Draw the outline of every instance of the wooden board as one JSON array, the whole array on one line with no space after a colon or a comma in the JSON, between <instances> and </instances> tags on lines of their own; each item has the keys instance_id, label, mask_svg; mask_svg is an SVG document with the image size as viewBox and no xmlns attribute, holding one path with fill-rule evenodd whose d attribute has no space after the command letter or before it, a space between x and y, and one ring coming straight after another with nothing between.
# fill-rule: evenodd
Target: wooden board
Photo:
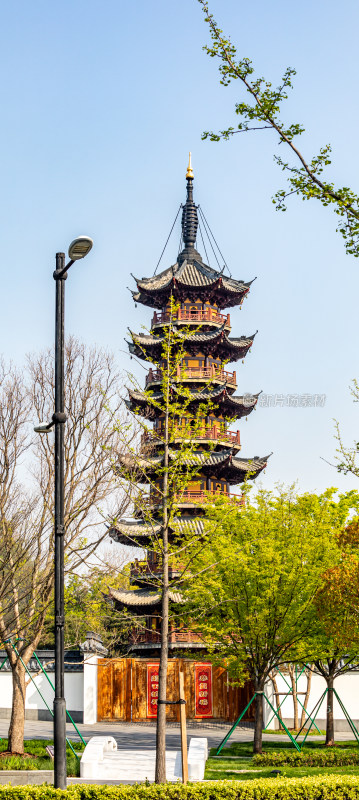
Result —
<instances>
[{"instance_id":1,"label":"wooden board","mask_svg":"<svg viewBox=\"0 0 359 800\"><path fill-rule=\"evenodd\" d=\"M159 663L158 659L124 658L98 659L98 720L116 720L137 722L148 719L147 686L148 673L147 664ZM213 719L235 721L249 701L253 694L253 688L249 681L244 687L231 687L225 668L212 665ZM181 658L183 659L170 659L168 663L167 700L179 700L179 671L183 671L184 690L186 702L186 716L189 720L203 718L196 715L195 700L195 664L210 662ZM180 717L179 705L168 705L166 711L168 721L179 721ZM243 719L248 721L254 719L254 706L251 706Z\"/></svg>"},{"instance_id":2,"label":"wooden board","mask_svg":"<svg viewBox=\"0 0 359 800\"><path fill-rule=\"evenodd\" d=\"M124 721L131 719L131 692L129 692L131 675L131 659L99 659L98 664L98 720L112 719Z\"/></svg>"}]
</instances>

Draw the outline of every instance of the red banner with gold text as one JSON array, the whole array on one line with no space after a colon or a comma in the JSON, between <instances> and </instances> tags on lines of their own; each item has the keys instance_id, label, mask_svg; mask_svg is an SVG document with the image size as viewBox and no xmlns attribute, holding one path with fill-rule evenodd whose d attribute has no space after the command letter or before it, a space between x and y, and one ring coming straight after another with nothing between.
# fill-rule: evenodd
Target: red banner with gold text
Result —
<instances>
[{"instance_id":1,"label":"red banner with gold text","mask_svg":"<svg viewBox=\"0 0 359 800\"><path fill-rule=\"evenodd\" d=\"M212 664L206 663L195 663L195 717L213 717L212 685Z\"/></svg>"},{"instance_id":2,"label":"red banner with gold text","mask_svg":"<svg viewBox=\"0 0 359 800\"><path fill-rule=\"evenodd\" d=\"M157 701L158 697L159 675L159 663L147 663L147 718L157 718Z\"/></svg>"}]
</instances>

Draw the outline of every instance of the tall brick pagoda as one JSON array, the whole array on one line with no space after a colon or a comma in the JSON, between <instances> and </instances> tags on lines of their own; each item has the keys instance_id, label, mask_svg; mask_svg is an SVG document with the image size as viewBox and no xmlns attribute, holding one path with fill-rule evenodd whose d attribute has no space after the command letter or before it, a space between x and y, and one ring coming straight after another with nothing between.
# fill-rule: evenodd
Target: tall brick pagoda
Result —
<instances>
[{"instance_id":1,"label":"tall brick pagoda","mask_svg":"<svg viewBox=\"0 0 359 800\"><path fill-rule=\"evenodd\" d=\"M149 334L131 334L130 352L138 358L156 363L156 368L150 367L146 379L146 393L130 389L127 404L130 410L153 422L153 429L142 436L142 452L145 476L142 482L153 477L156 455L163 447L163 414L148 400L148 392L161 401L161 358L164 332L170 321L169 309L172 296L176 304L175 323L177 335L183 333L185 355L178 370L172 391L186 385L191 392L189 408L197 409L202 401L210 399L211 410L194 432L199 469L181 496L175 528L180 532L203 533L203 502L213 494L230 496L234 502L241 502L241 496L232 494L229 488L243 482L247 475L254 479L265 468L268 457L241 458L240 432L228 428L235 420L248 416L256 406L258 395L237 395L237 373L228 369L227 362L236 362L245 357L253 344L254 335L231 338L230 314L222 313L224 309L241 305L249 291L251 283L233 279L205 264L195 247L198 227L198 211L193 199L193 173L190 162L187 171L187 197L182 213L182 228L183 248L175 264L158 275L137 280L137 291L132 293L135 302L155 309ZM117 609L126 609L146 620L146 625L131 634L131 653L152 658L159 655L161 595L153 586L153 577L161 570L157 554L151 550L151 543L161 532L159 501L155 489L151 484L150 497L154 522L150 524L145 514L138 509L133 519L120 519L109 534L115 542L147 550L147 559L131 565L131 585L138 587L128 591L109 589L109 595ZM172 629L169 639L169 648L175 656L176 650L187 650L191 656L205 647L191 631ZM171 419L173 446L180 447L183 419ZM176 571L173 567L169 574L172 581L171 601L175 604L181 599L175 583Z\"/></svg>"}]
</instances>

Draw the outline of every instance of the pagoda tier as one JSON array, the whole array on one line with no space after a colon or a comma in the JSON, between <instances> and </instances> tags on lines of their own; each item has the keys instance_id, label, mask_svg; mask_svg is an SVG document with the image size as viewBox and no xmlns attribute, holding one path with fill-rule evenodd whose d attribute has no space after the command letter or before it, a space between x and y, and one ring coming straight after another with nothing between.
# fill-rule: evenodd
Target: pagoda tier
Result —
<instances>
[{"instance_id":1,"label":"pagoda tier","mask_svg":"<svg viewBox=\"0 0 359 800\"><path fill-rule=\"evenodd\" d=\"M255 407L260 393L253 395L236 396L231 394L232 388L225 383L209 389L204 388L193 392L189 398L186 395L186 403L189 409L192 404L194 408L200 404L210 401L212 409L217 409L226 421L233 421L249 415ZM142 416L148 420L155 420L158 416L158 409L149 403L149 399L148 394L129 389L129 400L125 401L129 410ZM155 401L161 402L163 399L161 391L154 391L152 395ZM174 385L171 391L180 393L180 389Z\"/></svg>"},{"instance_id":2,"label":"pagoda tier","mask_svg":"<svg viewBox=\"0 0 359 800\"><path fill-rule=\"evenodd\" d=\"M228 448L219 452L193 452L181 462L182 469L198 467L198 480L211 475L215 480L225 477L227 485L237 485L245 480L246 476L257 477L266 466L269 456L260 458L256 456L252 459L239 458L234 456L231 449ZM139 484L153 484L163 473L164 455L135 458L124 456L120 460L124 467L128 469ZM176 459L176 452L169 451L169 461Z\"/></svg>"},{"instance_id":3,"label":"pagoda tier","mask_svg":"<svg viewBox=\"0 0 359 800\"><path fill-rule=\"evenodd\" d=\"M151 548L161 534L161 523L150 523L141 519L120 519L115 526L110 528L108 532L111 539L115 542L129 546L136 546L142 549L147 547ZM204 520L199 517L188 517L182 516L173 520L171 532L176 536L197 535L200 537L204 531Z\"/></svg>"},{"instance_id":4,"label":"pagoda tier","mask_svg":"<svg viewBox=\"0 0 359 800\"><path fill-rule=\"evenodd\" d=\"M171 296L175 297L180 302L195 301L200 297L203 303L209 302L214 303L221 309L240 305L249 291L252 281L248 282L238 281L227 277L203 263L200 257L198 253L193 259L188 258L183 261L179 260L176 264L153 278L135 279L139 290L132 293L134 301L153 308L162 309L168 304Z\"/></svg>"},{"instance_id":5,"label":"pagoda tier","mask_svg":"<svg viewBox=\"0 0 359 800\"><path fill-rule=\"evenodd\" d=\"M116 604L119 608L128 608L138 614L146 614L150 610L151 614L156 611L159 612L161 608L161 594L155 591L139 589L140 590L117 590L109 587L108 593L110 598L114 600ZM181 594L178 592L169 591L169 598L172 603L180 604L182 600Z\"/></svg>"},{"instance_id":6,"label":"pagoda tier","mask_svg":"<svg viewBox=\"0 0 359 800\"><path fill-rule=\"evenodd\" d=\"M174 332L179 342L185 346L186 354L200 356L209 356L213 359L219 359L233 362L245 358L253 343L256 333L249 337L229 338L223 324L221 327L214 331L190 333L183 333L174 325ZM159 361L166 341L166 337L153 334L135 334L129 331L133 341L129 345L129 349L132 354L147 361Z\"/></svg>"},{"instance_id":7,"label":"pagoda tier","mask_svg":"<svg viewBox=\"0 0 359 800\"><path fill-rule=\"evenodd\" d=\"M225 315L220 313L215 305L211 305L200 301L192 302L188 301L183 303L179 308L173 310L172 315L168 309L159 313L155 312L151 324L151 329L156 331L160 329L164 330L168 326L171 321L176 323L177 328L185 326L187 328L196 327L200 321L202 330L211 330L216 328L223 327L227 331L231 331L230 314Z\"/></svg>"},{"instance_id":8,"label":"pagoda tier","mask_svg":"<svg viewBox=\"0 0 359 800\"><path fill-rule=\"evenodd\" d=\"M172 523L168 539L173 543L188 535L201 537L204 532L204 517L206 505L221 496L238 505L243 505L243 494L232 494L231 487L258 476L266 466L268 457L241 458L240 432L227 429L230 423L250 414L256 406L259 394L236 395L237 375L227 367L228 362L234 362L244 358L250 350L256 335L232 337L230 315L221 313L222 309L241 305L252 283L233 279L205 264L195 248L198 221L197 208L193 200L193 174L190 168L187 173L187 198L182 215L182 234L184 246L175 265L150 278L137 279L137 291L132 293L135 301L155 309L149 334L130 332L129 350L133 356L156 364L147 373L145 391L130 389L126 404L131 411L154 423L152 430L145 430L141 438L141 454L135 459L130 455L121 460L119 469L127 469L136 483L150 485L135 499L133 519L121 519L110 529L109 534L113 541L147 551L146 560L132 564L130 578L132 590L109 590L109 597L116 608L129 610L141 618L142 632L134 628L132 650L159 652L161 596L156 579L161 573L160 552L161 533L164 423L161 367L166 341L166 325L173 324L175 346L181 347L183 355L171 383L170 391L176 404L176 413L169 421L170 462L175 459L179 448L187 441L195 441L195 448L183 463L184 472L191 475L185 489L176 496L177 517ZM171 603L175 606L181 603L178 581L180 565L170 567ZM190 632L181 630L177 646L193 648L205 646ZM170 640L175 648L176 632L172 630Z\"/></svg>"},{"instance_id":9,"label":"pagoda tier","mask_svg":"<svg viewBox=\"0 0 359 800\"><path fill-rule=\"evenodd\" d=\"M210 449L215 451L230 445L232 452L236 453L241 449L240 430L234 431L228 430L225 422L219 424L218 418L213 415L202 419L196 429L192 430L188 430L188 419L174 418L170 427L170 444L177 445L183 442L187 443L196 440L199 446L210 446ZM145 431L141 437L141 447L143 455L150 454L157 449L163 447L163 426L161 418L156 421L153 431Z\"/></svg>"}]
</instances>

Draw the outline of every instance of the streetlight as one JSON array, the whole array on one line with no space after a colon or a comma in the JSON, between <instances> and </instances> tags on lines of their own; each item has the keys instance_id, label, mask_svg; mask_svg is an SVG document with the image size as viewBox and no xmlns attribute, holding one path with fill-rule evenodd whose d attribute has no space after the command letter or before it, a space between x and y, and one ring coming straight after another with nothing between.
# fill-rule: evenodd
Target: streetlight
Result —
<instances>
[{"instance_id":1,"label":"streetlight","mask_svg":"<svg viewBox=\"0 0 359 800\"><path fill-rule=\"evenodd\" d=\"M54 561L55 629L55 693L53 709L54 713L54 788L66 789L67 781L66 758L66 705L64 693L64 518L64 424L67 418L64 408L64 317L65 283L68 270L75 261L83 258L92 250L93 242L89 236L80 236L71 242L68 250L69 262L65 266L65 253L56 253L56 268L53 274L56 285L55 336L55 410L49 423L43 423L33 429L37 433L49 433L54 426L55 434L54 527Z\"/></svg>"}]
</instances>

